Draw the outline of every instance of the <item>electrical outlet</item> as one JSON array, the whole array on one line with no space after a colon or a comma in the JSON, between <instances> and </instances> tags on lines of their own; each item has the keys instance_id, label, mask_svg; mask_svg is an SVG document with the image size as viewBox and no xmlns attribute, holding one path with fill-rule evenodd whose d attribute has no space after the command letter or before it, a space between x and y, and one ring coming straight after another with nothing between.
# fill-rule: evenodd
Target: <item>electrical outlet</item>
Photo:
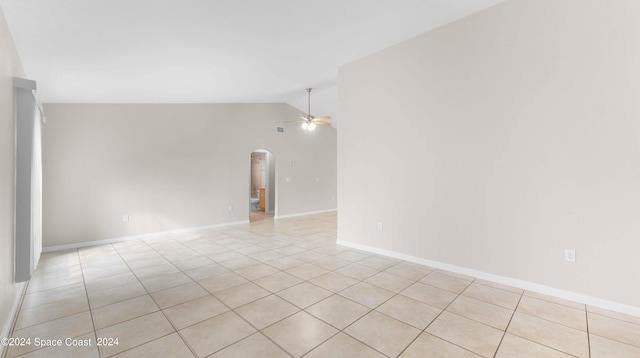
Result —
<instances>
[{"instance_id":1,"label":"electrical outlet","mask_svg":"<svg viewBox=\"0 0 640 358\"><path fill-rule=\"evenodd\" d=\"M575 250L566 249L565 252L565 261L571 262L575 262L576 260L576 254Z\"/></svg>"},{"instance_id":2,"label":"electrical outlet","mask_svg":"<svg viewBox=\"0 0 640 358\"><path fill-rule=\"evenodd\" d=\"M383 231L383 222L378 222L377 227L379 231Z\"/></svg>"},{"instance_id":3,"label":"electrical outlet","mask_svg":"<svg viewBox=\"0 0 640 358\"><path fill-rule=\"evenodd\" d=\"M124 222L128 222L129 220L129 216L130 215L126 214L122 216L122 221Z\"/></svg>"}]
</instances>

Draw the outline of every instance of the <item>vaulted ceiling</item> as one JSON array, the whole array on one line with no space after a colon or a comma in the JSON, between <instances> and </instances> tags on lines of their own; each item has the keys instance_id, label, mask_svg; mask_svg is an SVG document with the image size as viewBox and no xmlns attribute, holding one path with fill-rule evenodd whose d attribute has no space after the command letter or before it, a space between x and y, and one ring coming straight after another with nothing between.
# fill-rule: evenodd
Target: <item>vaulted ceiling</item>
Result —
<instances>
[{"instance_id":1,"label":"vaulted ceiling","mask_svg":"<svg viewBox=\"0 0 640 358\"><path fill-rule=\"evenodd\" d=\"M175 103L284 102L306 111L306 87L313 87L312 114L336 116L337 67L417 35L497 4L500 0L188 0L0 0L27 75L38 82L38 97L42 102L93 103Z\"/></svg>"}]
</instances>

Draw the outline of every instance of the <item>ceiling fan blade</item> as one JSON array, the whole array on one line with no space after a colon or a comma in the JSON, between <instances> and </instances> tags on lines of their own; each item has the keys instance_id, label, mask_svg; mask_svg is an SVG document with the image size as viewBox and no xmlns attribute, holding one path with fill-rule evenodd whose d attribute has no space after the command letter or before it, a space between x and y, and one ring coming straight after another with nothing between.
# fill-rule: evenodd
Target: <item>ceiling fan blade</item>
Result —
<instances>
[{"instance_id":1,"label":"ceiling fan blade","mask_svg":"<svg viewBox=\"0 0 640 358\"><path fill-rule=\"evenodd\" d=\"M282 123L301 123L306 121L302 119L298 120L283 121Z\"/></svg>"},{"instance_id":2,"label":"ceiling fan blade","mask_svg":"<svg viewBox=\"0 0 640 358\"><path fill-rule=\"evenodd\" d=\"M324 121L329 120L333 117L329 116L322 116L324 117L320 117L313 119L316 121Z\"/></svg>"},{"instance_id":3,"label":"ceiling fan blade","mask_svg":"<svg viewBox=\"0 0 640 358\"><path fill-rule=\"evenodd\" d=\"M318 125L329 126L331 126L331 123L323 122L314 122Z\"/></svg>"}]
</instances>

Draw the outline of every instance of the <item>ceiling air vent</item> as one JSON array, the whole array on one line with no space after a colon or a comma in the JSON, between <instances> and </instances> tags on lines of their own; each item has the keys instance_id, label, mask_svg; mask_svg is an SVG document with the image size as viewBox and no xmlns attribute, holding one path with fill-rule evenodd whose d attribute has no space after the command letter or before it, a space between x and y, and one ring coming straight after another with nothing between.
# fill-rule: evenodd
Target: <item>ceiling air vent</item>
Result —
<instances>
[{"instance_id":1,"label":"ceiling air vent","mask_svg":"<svg viewBox=\"0 0 640 358\"><path fill-rule=\"evenodd\" d=\"M279 133L284 133L285 131L284 127L277 126L276 128L276 132Z\"/></svg>"}]
</instances>

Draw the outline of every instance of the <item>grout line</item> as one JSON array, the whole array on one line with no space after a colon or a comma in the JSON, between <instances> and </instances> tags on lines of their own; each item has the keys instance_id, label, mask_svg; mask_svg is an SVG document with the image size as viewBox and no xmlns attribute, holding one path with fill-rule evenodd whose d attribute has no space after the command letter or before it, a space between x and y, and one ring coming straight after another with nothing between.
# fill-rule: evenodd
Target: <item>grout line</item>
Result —
<instances>
[{"instance_id":1,"label":"grout line","mask_svg":"<svg viewBox=\"0 0 640 358\"><path fill-rule=\"evenodd\" d=\"M120 257L125 263L129 268L131 272L136 278L147 294L157 307L164 317L174 330L175 331L168 334L177 333L184 343L194 356L198 356L195 351L180 333L173 323L166 315L160 306L156 301L152 295L126 260L121 254L119 250L114 246L114 248ZM153 247L140 238L139 241L144 244L157 253L166 260L166 257ZM125 351L138 347L147 343L152 342L165 336L162 336L143 343L139 345L130 348ZM154 312L146 314L147 315L153 314L159 311L154 311ZM173 265L175 266L171 261L167 260ZM139 317L135 317L130 320L135 319ZM144 317L146 315L140 316L140 317ZM191 279L188 275L187 277ZM179 285L174 287L181 286Z\"/></svg>"},{"instance_id":2,"label":"grout line","mask_svg":"<svg viewBox=\"0 0 640 358\"><path fill-rule=\"evenodd\" d=\"M82 263L82 259L79 252L79 249L75 249L78 258L82 280L84 287L86 298L93 329L93 334L96 341L96 345L97 345L97 335L98 337L96 325L93 316L93 311L92 311L88 292ZM103 357L103 353L100 346L96 346L97 351L98 350L99 357Z\"/></svg>"},{"instance_id":3,"label":"grout line","mask_svg":"<svg viewBox=\"0 0 640 358\"><path fill-rule=\"evenodd\" d=\"M591 344L590 340L589 323L589 313L586 308L586 304L585 306L585 316L586 326L587 332L586 330L588 349L589 357L591 357Z\"/></svg>"},{"instance_id":4,"label":"grout line","mask_svg":"<svg viewBox=\"0 0 640 358\"><path fill-rule=\"evenodd\" d=\"M493 356L495 358L506 335L508 329L510 325L524 295L524 290L520 295L518 302L514 308L508 323L505 328L502 336L499 343Z\"/></svg>"}]
</instances>

